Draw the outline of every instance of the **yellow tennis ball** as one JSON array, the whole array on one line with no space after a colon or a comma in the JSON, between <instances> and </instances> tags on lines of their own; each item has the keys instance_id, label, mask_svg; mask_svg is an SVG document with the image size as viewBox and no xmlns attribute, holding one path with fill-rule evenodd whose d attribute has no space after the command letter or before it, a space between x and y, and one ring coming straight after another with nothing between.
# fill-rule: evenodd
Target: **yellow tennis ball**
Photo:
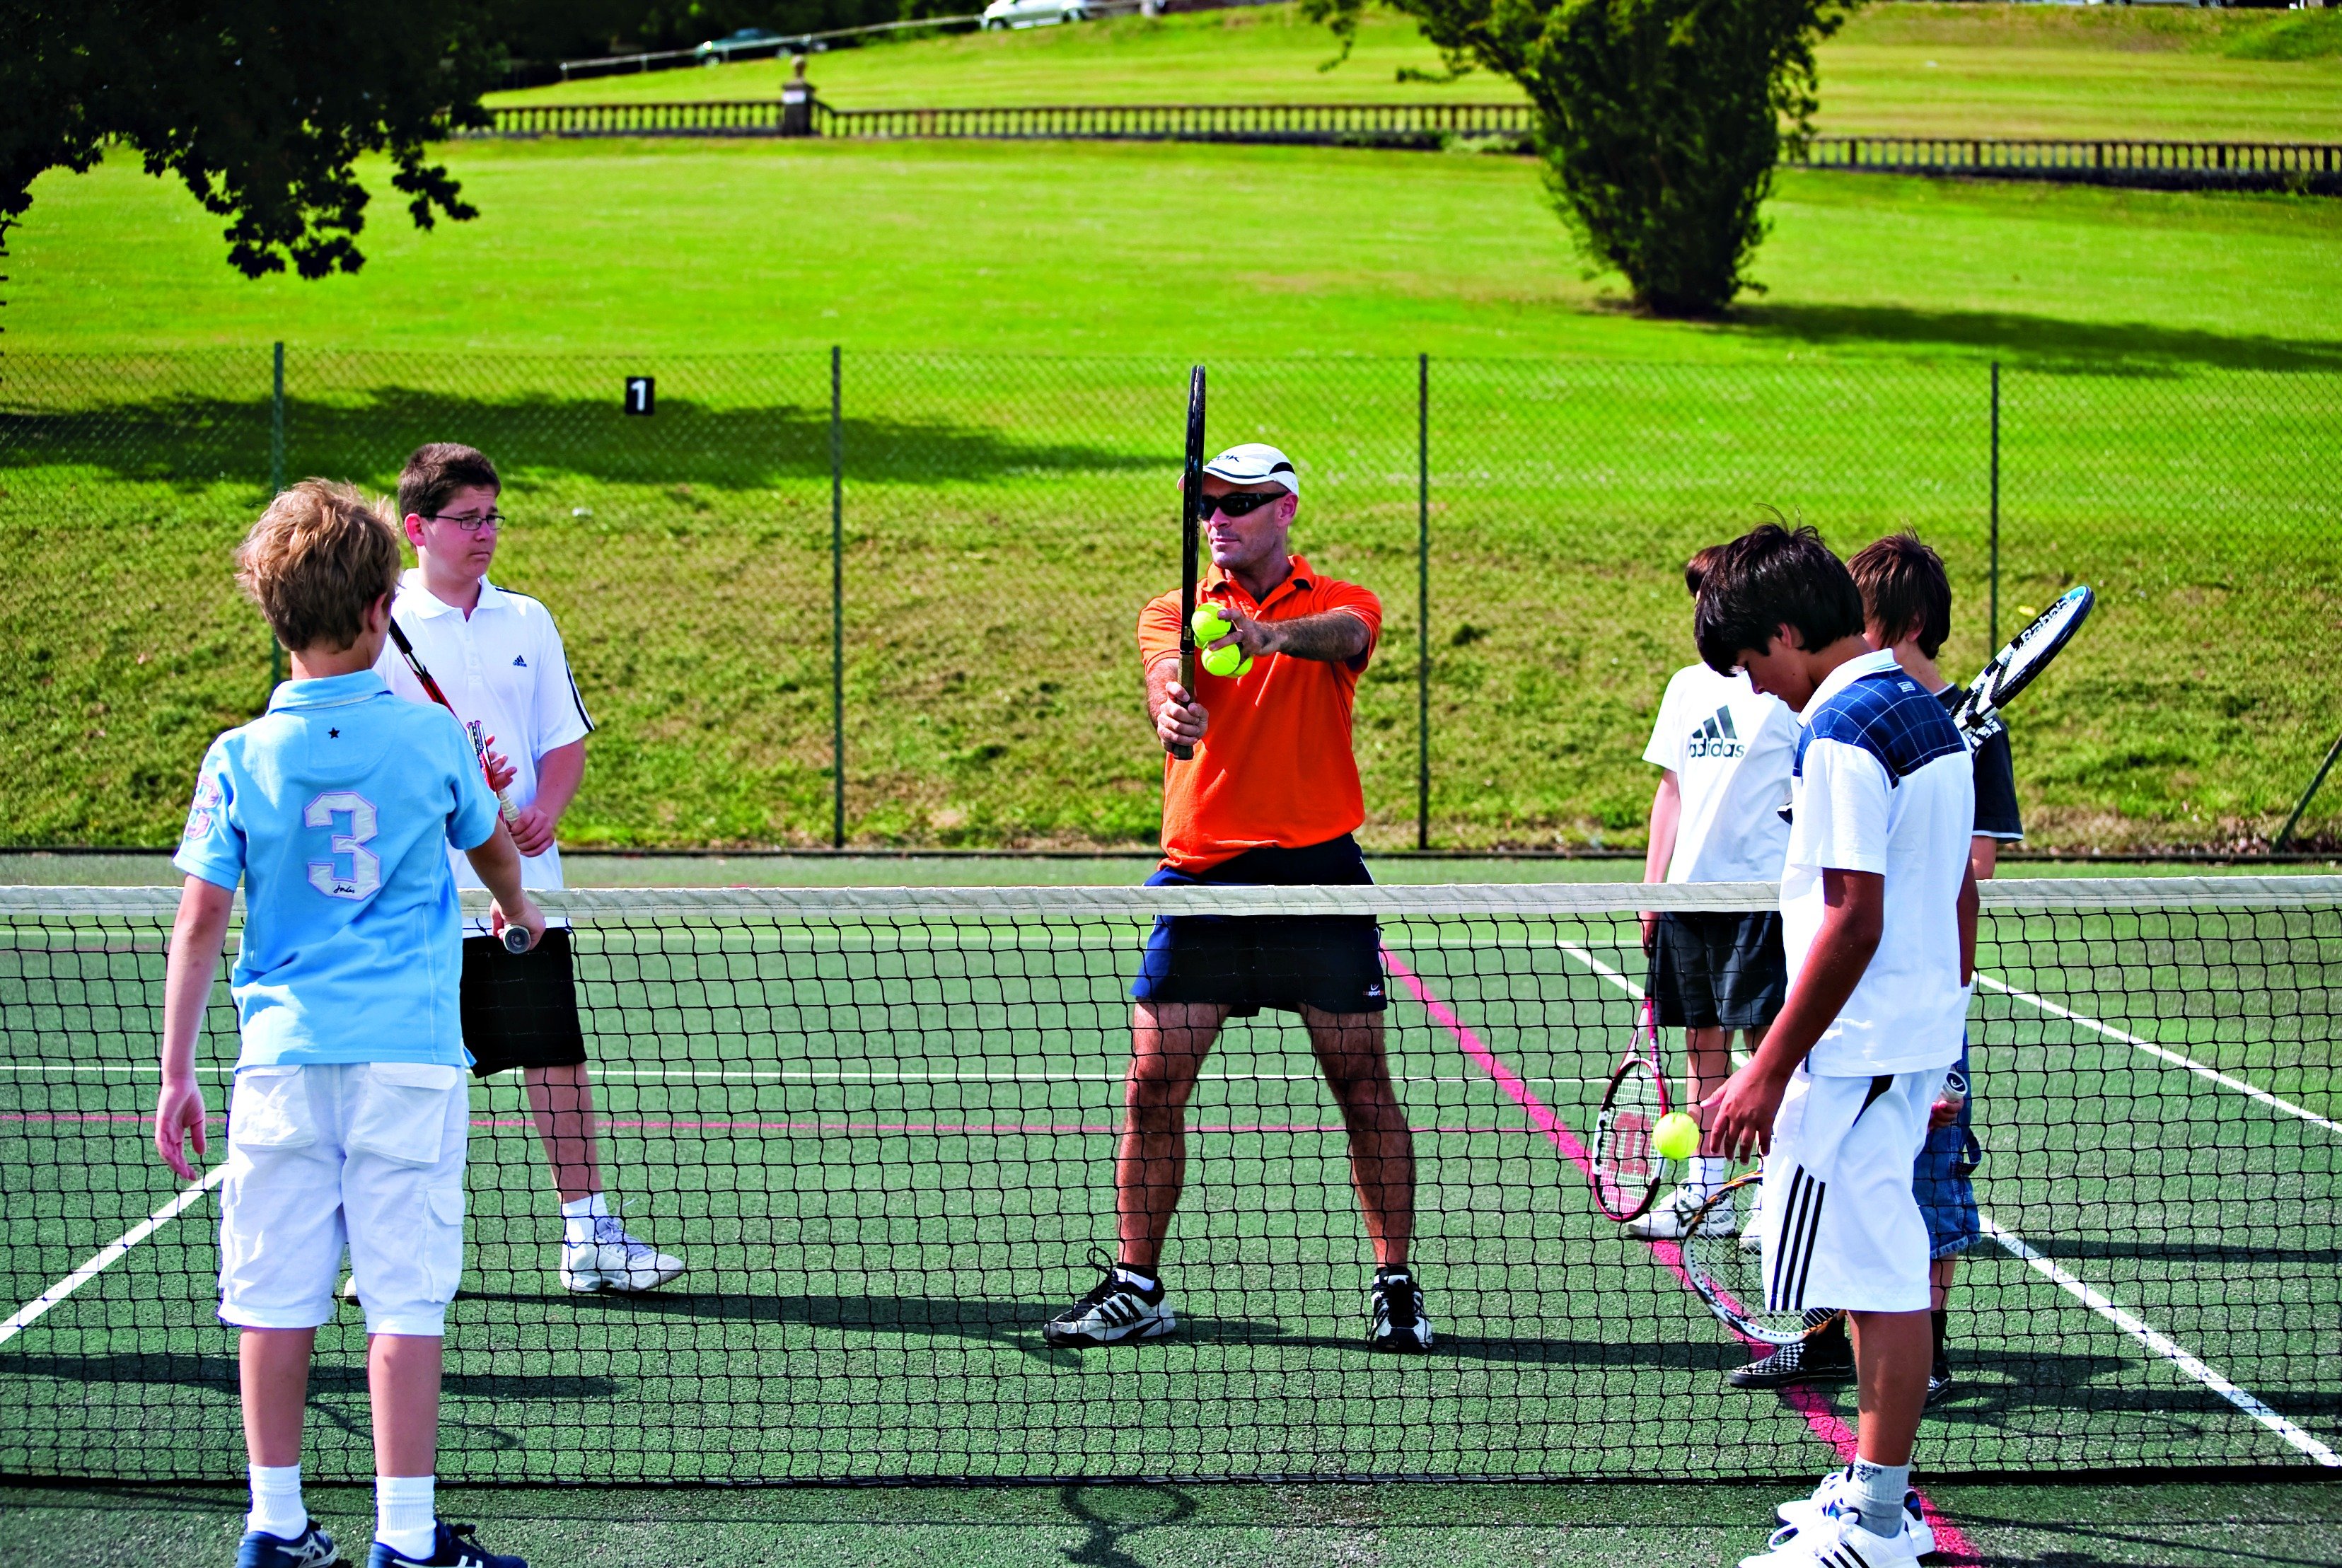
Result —
<instances>
[{"instance_id":1,"label":"yellow tennis ball","mask_svg":"<svg viewBox=\"0 0 2342 1568\"><path fill-rule=\"evenodd\" d=\"M1238 644L1232 644L1216 648L1204 650L1201 662L1207 672L1217 676L1241 679L1252 668L1254 662Z\"/></svg>"},{"instance_id":2,"label":"yellow tennis ball","mask_svg":"<svg viewBox=\"0 0 2342 1568\"><path fill-rule=\"evenodd\" d=\"M1216 604L1206 604L1197 607L1191 617L1191 624L1198 642L1207 644L1226 635L1233 629Z\"/></svg>"},{"instance_id":3,"label":"yellow tennis ball","mask_svg":"<svg viewBox=\"0 0 2342 1568\"><path fill-rule=\"evenodd\" d=\"M1662 1157L1679 1161L1690 1159L1698 1148L1702 1131L1694 1117L1685 1112L1673 1112L1660 1118L1654 1131L1653 1145Z\"/></svg>"}]
</instances>

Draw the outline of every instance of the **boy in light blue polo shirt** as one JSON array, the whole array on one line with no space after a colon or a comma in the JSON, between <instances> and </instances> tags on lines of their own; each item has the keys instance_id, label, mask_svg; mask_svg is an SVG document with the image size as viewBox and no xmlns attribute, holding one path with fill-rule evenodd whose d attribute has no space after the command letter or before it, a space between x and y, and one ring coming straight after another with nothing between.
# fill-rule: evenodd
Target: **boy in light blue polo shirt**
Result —
<instances>
[{"instance_id":1,"label":"boy in light blue polo shirt","mask_svg":"<svg viewBox=\"0 0 2342 1568\"><path fill-rule=\"evenodd\" d=\"M336 1553L301 1502L299 1453L309 1358L347 1246L368 1323L379 1522L368 1568L525 1568L436 1520L433 1501L442 1333L460 1273L468 1104L457 1001L461 929L445 844L465 849L495 899L495 920L541 936L545 920L522 889L519 860L466 736L445 711L401 702L375 673L401 561L389 518L350 488L311 479L277 496L238 551L238 578L289 652L293 674L259 719L219 736L204 759L176 864L187 877L169 953L156 1147L183 1180L195 1177L184 1144L207 1148L193 1053L239 881L246 910L231 984L241 1031L221 1211L221 1320L240 1329L240 1373L253 1497L238 1568L322 1568Z\"/></svg>"}]
</instances>

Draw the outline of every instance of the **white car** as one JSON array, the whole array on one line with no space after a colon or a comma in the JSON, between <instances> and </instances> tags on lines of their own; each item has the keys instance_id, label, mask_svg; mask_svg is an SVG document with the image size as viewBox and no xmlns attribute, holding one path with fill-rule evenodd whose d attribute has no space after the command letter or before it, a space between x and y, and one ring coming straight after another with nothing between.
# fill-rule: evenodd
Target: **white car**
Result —
<instances>
[{"instance_id":1,"label":"white car","mask_svg":"<svg viewBox=\"0 0 2342 1568\"><path fill-rule=\"evenodd\" d=\"M985 30L1028 27L1088 20L1091 13L1083 0L993 0L982 12L982 25Z\"/></svg>"}]
</instances>

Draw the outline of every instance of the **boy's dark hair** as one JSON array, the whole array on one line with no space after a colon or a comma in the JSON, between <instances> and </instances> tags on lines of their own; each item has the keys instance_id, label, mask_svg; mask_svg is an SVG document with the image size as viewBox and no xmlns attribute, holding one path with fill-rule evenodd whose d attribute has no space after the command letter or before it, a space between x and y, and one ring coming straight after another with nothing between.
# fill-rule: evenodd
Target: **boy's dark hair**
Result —
<instances>
[{"instance_id":1,"label":"boy's dark hair","mask_svg":"<svg viewBox=\"0 0 2342 1568\"><path fill-rule=\"evenodd\" d=\"M1909 531L1877 539L1847 563L1862 597L1867 624L1880 634L1883 643L1893 644L1916 632L1920 651L1932 661L1949 634L1951 624L1951 589L1941 556Z\"/></svg>"},{"instance_id":2,"label":"boy's dark hair","mask_svg":"<svg viewBox=\"0 0 2342 1568\"><path fill-rule=\"evenodd\" d=\"M434 517L456 491L471 487L483 487L500 492L502 484L491 461L475 448L451 443L433 443L417 448L409 457L398 479L397 498L401 519L412 515Z\"/></svg>"},{"instance_id":3,"label":"boy's dark hair","mask_svg":"<svg viewBox=\"0 0 2342 1568\"><path fill-rule=\"evenodd\" d=\"M286 648L296 651L317 645L336 653L351 648L363 632L365 610L377 600L396 591L401 566L398 534L380 503L369 503L351 485L312 478L295 484L275 497L236 551L237 579Z\"/></svg>"},{"instance_id":4,"label":"boy's dark hair","mask_svg":"<svg viewBox=\"0 0 2342 1568\"><path fill-rule=\"evenodd\" d=\"M1863 600L1848 571L1810 525L1792 530L1768 523L1719 548L1704 576L1696 606L1695 638L1702 660L1719 674L1729 674L1738 666L1743 650L1765 650L1783 624L1797 630L1809 652L1864 632Z\"/></svg>"},{"instance_id":5,"label":"boy's dark hair","mask_svg":"<svg viewBox=\"0 0 2342 1568\"><path fill-rule=\"evenodd\" d=\"M1686 563L1684 569L1684 576L1687 591L1696 600L1707 574L1713 567L1716 560L1725 547L1721 545L1709 545L1696 552Z\"/></svg>"}]
</instances>

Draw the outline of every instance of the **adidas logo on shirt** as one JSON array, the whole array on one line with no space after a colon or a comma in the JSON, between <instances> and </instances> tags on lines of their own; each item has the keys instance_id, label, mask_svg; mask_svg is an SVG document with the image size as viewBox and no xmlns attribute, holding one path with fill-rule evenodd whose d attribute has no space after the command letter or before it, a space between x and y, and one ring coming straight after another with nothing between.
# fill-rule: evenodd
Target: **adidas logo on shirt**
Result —
<instances>
[{"instance_id":1,"label":"adidas logo on shirt","mask_svg":"<svg viewBox=\"0 0 2342 1568\"><path fill-rule=\"evenodd\" d=\"M1726 760L1742 756L1747 748L1736 734L1728 706L1720 706L1713 716L1706 720L1689 740L1686 748L1687 758L1710 758Z\"/></svg>"},{"instance_id":2,"label":"adidas logo on shirt","mask_svg":"<svg viewBox=\"0 0 2342 1568\"><path fill-rule=\"evenodd\" d=\"M527 668L525 657L516 654L512 663L515 667Z\"/></svg>"}]
</instances>

